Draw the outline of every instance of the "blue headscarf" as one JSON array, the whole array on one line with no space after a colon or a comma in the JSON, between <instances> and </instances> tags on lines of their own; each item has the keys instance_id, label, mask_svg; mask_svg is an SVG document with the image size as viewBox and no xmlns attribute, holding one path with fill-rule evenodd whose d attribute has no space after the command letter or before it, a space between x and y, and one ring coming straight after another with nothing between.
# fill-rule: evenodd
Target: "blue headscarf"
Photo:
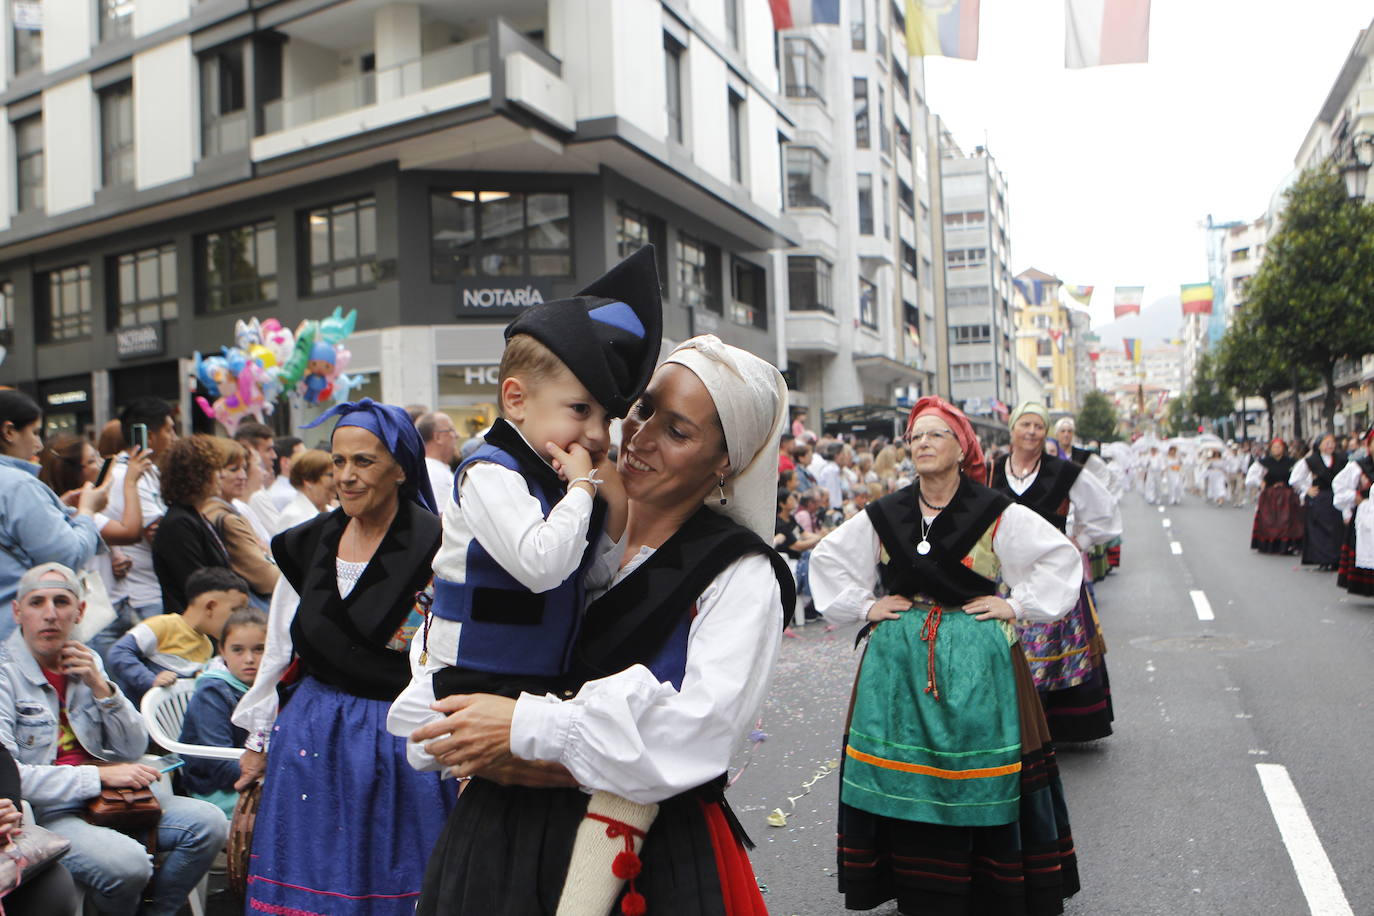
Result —
<instances>
[{"instance_id":1,"label":"blue headscarf","mask_svg":"<svg viewBox=\"0 0 1374 916\"><path fill-rule=\"evenodd\" d=\"M318 418L301 428L312 428L335 416L341 417L334 429L347 426L357 427L368 431L377 437L400 466L405 475L400 494L433 513L438 514L425 463L424 443L405 409L392 405L378 403L367 397L358 401L336 404Z\"/></svg>"}]
</instances>

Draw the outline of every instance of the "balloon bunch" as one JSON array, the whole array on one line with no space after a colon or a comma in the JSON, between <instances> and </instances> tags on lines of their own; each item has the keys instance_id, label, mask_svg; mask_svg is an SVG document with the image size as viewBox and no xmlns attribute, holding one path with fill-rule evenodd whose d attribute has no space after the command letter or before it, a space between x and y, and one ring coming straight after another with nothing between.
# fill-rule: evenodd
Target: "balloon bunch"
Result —
<instances>
[{"instance_id":1,"label":"balloon bunch","mask_svg":"<svg viewBox=\"0 0 1374 916\"><path fill-rule=\"evenodd\" d=\"M277 319L238 321L235 326L235 347L221 347L222 354L203 357L198 351L194 355L198 395L196 402L205 414L223 424L231 436L245 417L252 416L260 422L274 411L277 400L286 393L297 406L324 404L330 400L346 402L351 392L366 381L366 376L345 374L352 355L343 342L353 331L356 324L356 309L344 316L338 306L330 316L318 321L304 320L294 332L282 326Z\"/></svg>"}]
</instances>

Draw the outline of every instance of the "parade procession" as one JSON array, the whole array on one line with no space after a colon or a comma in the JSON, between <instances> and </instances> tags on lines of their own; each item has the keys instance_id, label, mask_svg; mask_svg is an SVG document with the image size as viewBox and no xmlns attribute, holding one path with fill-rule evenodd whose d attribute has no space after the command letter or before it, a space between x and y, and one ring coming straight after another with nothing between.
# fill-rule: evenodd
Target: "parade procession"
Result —
<instances>
[{"instance_id":1,"label":"parade procession","mask_svg":"<svg viewBox=\"0 0 1374 916\"><path fill-rule=\"evenodd\" d=\"M7 0L0 18L0 156L11 160L0 190L0 715L0 916L1256 916L1374 915L1369 829L1374 787L1358 765L1374 747L1374 221L1374 4L1361 0L1296 5L1160 0Z\"/></svg>"}]
</instances>

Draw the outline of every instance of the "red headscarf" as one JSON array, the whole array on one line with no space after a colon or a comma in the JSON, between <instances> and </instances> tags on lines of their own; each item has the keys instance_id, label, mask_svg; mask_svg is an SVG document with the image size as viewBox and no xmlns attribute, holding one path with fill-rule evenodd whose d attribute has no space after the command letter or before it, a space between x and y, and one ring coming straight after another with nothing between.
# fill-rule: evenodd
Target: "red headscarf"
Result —
<instances>
[{"instance_id":1,"label":"red headscarf","mask_svg":"<svg viewBox=\"0 0 1374 916\"><path fill-rule=\"evenodd\" d=\"M911 410L906 430L909 435L915 420L924 415L934 415L945 421L954 433L964 454L961 470L973 481L980 484L986 484L986 468L984 456L977 436L971 424L963 412L953 405L937 396L927 396L918 400Z\"/></svg>"}]
</instances>

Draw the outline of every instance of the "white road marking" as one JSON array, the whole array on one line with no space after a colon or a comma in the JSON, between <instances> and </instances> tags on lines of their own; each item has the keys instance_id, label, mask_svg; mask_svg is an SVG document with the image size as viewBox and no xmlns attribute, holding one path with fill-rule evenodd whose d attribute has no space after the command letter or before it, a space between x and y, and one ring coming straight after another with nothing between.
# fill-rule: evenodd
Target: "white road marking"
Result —
<instances>
[{"instance_id":1,"label":"white road marking","mask_svg":"<svg viewBox=\"0 0 1374 916\"><path fill-rule=\"evenodd\" d=\"M1165 512L1165 507L1161 505L1157 507L1159 512L1161 513Z\"/></svg>"},{"instance_id":2,"label":"white road marking","mask_svg":"<svg viewBox=\"0 0 1374 916\"><path fill-rule=\"evenodd\" d=\"M1255 767L1311 912L1315 916L1353 916L1353 912L1302 802L1285 767L1277 764L1256 763Z\"/></svg>"},{"instance_id":3,"label":"white road marking","mask_svg":"<svg viewBox=\"0 0 1374 916\"><path fill-rule=\"evenodd\" d=\"M1170 548L1173 555L1181 555L1183 551L1181 543L1176 541L1170 541Z\"/></svg>"},{"instance_id":4,"label":"white road marking","mask_svg":"<svg viewBox=\"0 0 1374 916\"><path fill-rule=\"evenodd\" d=\"M1215 619L1214 614L1209 601L1204 592L1200 590L1190 590L1190 596L1196 612L1198 619L1202 621L1211 621Z\"/></svg>"},{"instance_id":5,"label":"white road marking","mask_svg":"<svg viewBox=\"0 0 1374 916\"><path fill-rule=\"evenodd\" d=\"M1167 529L1171 527L1171 520L1167 517L1161 520L1163 528Z\"/></svg>"}]
</instances>

